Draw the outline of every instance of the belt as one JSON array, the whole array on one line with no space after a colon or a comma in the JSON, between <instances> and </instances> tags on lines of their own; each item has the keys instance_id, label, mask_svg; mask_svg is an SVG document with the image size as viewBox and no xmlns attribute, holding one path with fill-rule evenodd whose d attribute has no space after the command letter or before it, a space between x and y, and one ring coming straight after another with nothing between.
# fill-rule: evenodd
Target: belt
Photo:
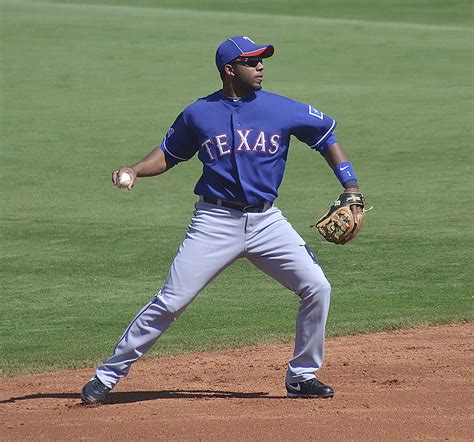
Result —
<instances>
[{"instance_id":1,"label":"belt","mask_svg":"<svg viewBox=\"0 0 474 442\"><path fill-rule=\"evenodd\" d=\"M251 205L244 203L233 201L225 200L213 197L201 196L200 200L204 202L214 204L220 206L229 208L244 212L262 213L269 209L273 204L273 202L265 201L261 204Z\"/></svg>"}]
</instances>

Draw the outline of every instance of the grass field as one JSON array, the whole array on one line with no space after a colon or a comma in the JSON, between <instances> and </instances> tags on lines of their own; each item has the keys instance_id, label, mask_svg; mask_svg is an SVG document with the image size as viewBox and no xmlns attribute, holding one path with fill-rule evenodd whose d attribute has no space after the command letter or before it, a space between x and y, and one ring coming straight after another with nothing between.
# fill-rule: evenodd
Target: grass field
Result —
<instances>
[{"instance_id":1,"label":"grass field","mask_svg":"<svg viewBox=\"0 0 474 442\"><path fill-rule=\"evenodd\" d=\"M120 191L109 184L112 169L140 160L160 140L176 116L188 103L221 87L213 62L216 45L231 35L248 34L260 43L273 42L277 54L267 62L264 88L317 106L338 120L336 135L349 154L372 210L359 238L343 248L328 244L307 226L324 211L341 189L320 156L294 139L278 204L315 252L334 288L328 330L329 336L452 321L472 321L472 202L470 196L473 134L472 61L473 26L470 1L320 1L274 2L269 14L266 1L80 1L48 2L0 0L1 33L0 270L1 279L0 370L1 375L93 365L105 358L134 314L160 287L189 222L195 198L191 191L200 172L197 158L158 178L142 180L132 192ZM210 285L159 342L150 355L236 346L264 341L291 340L298 299L244 261L238 261Z\"/></svg>"}]
</instances>

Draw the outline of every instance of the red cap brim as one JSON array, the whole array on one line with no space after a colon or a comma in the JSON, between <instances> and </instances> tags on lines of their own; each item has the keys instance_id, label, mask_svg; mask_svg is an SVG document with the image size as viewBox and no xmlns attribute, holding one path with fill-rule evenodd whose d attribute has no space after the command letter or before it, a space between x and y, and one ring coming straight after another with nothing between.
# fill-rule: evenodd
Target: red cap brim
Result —
<instances>
[{"instance_id":1,"label":"red cap brim","mask_svg":"<svg viewBox=\"0 0 474 442\"><path fill-rule=\"evenodd\" d=\"M274 48L272 45L268 45L270 46L267 46L251 52L242 53L241 56L246 57L261 56L262 58L266 58L271 57L274 53Z\"/></svg>"}]
</instances>

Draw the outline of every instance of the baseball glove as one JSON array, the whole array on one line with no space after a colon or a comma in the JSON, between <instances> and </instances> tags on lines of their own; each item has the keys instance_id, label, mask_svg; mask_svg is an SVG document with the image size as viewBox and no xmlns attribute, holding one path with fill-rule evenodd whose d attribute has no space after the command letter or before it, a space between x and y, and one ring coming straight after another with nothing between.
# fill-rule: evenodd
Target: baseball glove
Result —
<instances>
[{"instance_id":1,"label":"baseball glove","mask_svg":"<svg viewBox=\"0 0 474 442\"><path fill-rule=\"evenodd\" d=\"M327 213L316 222L315 226L323 237L328 241L338 244L344 244L355 237L362 227L365 215L365 200L362 193L354 192L342 193L332 205ZM350 206L360 206L361 210L354 216Z\"/></svg>"}]
</instances>

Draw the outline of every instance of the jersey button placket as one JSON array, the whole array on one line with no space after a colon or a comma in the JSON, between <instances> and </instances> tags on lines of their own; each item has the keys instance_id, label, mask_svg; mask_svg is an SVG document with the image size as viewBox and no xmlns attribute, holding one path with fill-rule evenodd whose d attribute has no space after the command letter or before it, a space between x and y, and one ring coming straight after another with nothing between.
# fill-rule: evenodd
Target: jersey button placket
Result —
<instances>
[{"instance_id":1,"label":"jersey button placket","mask_svg":"<svg viewBox=\"0 0 474 442\"><path fill-rule=\"evenodd\" d=\"M233 125L236 127L241 127L241 123L240 125L238 114L236 110L234 110L232 114L233 114L232 117Z\"/></svg>"},{"instance_id":2,"label":"jersey button placket","mask_svg":"<svg viewBox=\"0 0 474 442\"><path fill-rule=\"evenodd\" d=\"M236 177L238 181L239 186L242 191L243 198L245 198L245 191L241 183L241 179L240 162L240 156L237 151L238 144L236 137L236 132L240 126L239 116L238 115L237 110L233 110L232 114L231 123L231 128L233 136L232 141L233 144L232 151L233 158L235 162L235 167ZM241 200L244 202L244 199Z\"/></svg>"}]
</instances>

